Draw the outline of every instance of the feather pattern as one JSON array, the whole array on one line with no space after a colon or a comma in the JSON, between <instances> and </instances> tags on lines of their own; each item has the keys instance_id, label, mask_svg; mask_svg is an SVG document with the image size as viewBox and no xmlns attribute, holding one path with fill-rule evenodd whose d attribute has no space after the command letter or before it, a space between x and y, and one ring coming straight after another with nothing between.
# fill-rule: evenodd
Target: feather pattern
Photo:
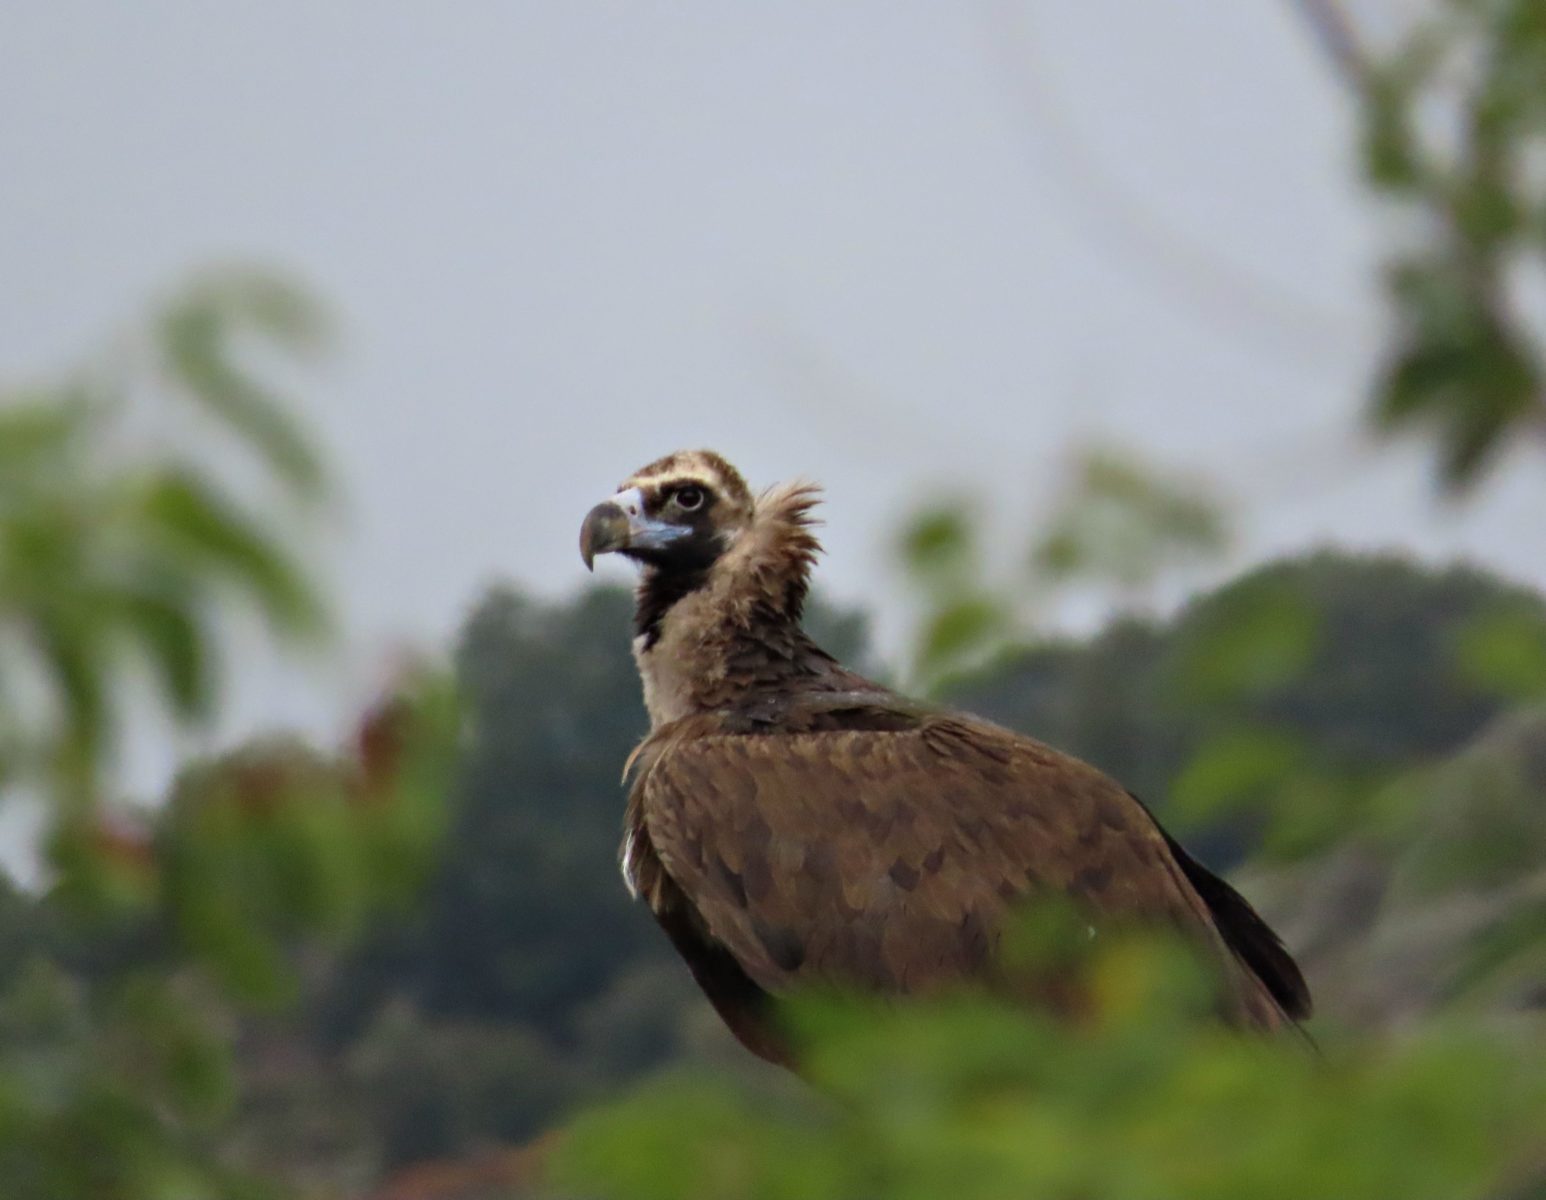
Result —
<instances>
[{"instance_id":1,"label":"feather pattern","mask_svg":"<svg viewBox=\"0 0 1546 1200\"><path fill-rule=\"evenodd\" d=\"M769 616L792 621L800 620L809 589L811 571L822 550L813 528L820 523L812 514L821 501L821 488L808 481L801 480L769 489L760 496L755 507L746 563L739 575L747 598L756 613L757 605L769 605Z\"/></svg>"},{"instance_id":2,"label":"feather pattern","mask_svg":"<svg viewBox=\"0 0 1546 1200\"><path fill-rule=\"evenodd\" d=\"M742 526L727 529L722 552L692 589L684 592L654 621L655 637L635 642L635 655L643 681L646 705L654 727L694 712L719 710L793 689L803 692L848 691L875 686L843 668L812 642L800 626L812 567L821 550L812 513L821 496L815 484L799 482L765 491ZM641 611L666 585L657 569L647 568L639 589Z\"/></svg>"},{"instance_id":3,"label":"feather pattern","mask_svg":"<svg viewBox=\"0 0 1546 1200\"><path fill-rule=\"evenodd\" d=\"M635 645L653 730L632 755L622 865L631 890L648 905L726 1022L749 1049L776 1062L792 1062L771 1018L770 999L816 982L907 995L973 976L1037 999L1057 1001L1045 982L1030 990L1004 979L996 953L1006 915L1049 896L1078 905L1091 925L1152 924L1183 931L1219 964L1223 1014L1242 1025L1273 1029L1309 1013L1309 993L1290 955L1242 897L1187 856L1134 797L1096 769L1034 740L971 717L934 711L853 673L816 646L799 625L820 546L814 531L819 488L798 481L723 508L714 560L656 616L654 640ZM727 463L696 451L651 464L650 485L669 489L673 470L703 481ZM662 566L646 566L640 608L662 593Z\"/></svg>"}]
</instances>

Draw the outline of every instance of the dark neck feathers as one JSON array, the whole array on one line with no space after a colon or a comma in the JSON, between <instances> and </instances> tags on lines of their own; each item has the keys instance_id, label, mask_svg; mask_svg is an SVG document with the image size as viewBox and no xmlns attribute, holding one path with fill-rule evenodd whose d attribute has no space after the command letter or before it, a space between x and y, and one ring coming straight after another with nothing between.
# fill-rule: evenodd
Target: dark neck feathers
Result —
<instances>
[{"instance_id":1,"label":"dark neck feathers","mask_svg":"<svg viewBox=\"0 0 1546 1200\"><path fill-rule=\"evenodd\" d=\"M701 589L708 580L710 570L706 567L666 571L656 567L646 567L637 592L637 602L634 620L634 634L645 651L652 650L660 639L663 621L672 608L686 596Z\"/></svg>"},{"instance_id":2,"label":"dark neck feathers","mask_svg":"<svg viewBox=\"0 0 1546 1200\"><path fill-rule=\"evenodd\" d=\"M638 592L636 652L654 725L697 712L733 708L771 690L848 680L848 674L806 636L800 625L812 565L821 548L810 528L818 493L810 485L795 485L768 492L758 501L750 524L724 546L722 552L708 564L687 571L662 564L647 567Z\"/></svg>"}]
</instances>

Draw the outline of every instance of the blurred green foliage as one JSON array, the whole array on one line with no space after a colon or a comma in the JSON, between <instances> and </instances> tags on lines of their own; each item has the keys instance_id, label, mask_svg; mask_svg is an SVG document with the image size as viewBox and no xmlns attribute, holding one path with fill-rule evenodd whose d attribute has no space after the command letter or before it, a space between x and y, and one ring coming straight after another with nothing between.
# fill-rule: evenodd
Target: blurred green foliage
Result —
<instances>
[{"instance_id":1,"label":"blurred green foliage","mask_svg":"<svg viewBox=\"0 0 1546 1200\"><path fill-rule=\"evenodd\" d=\"M384 907L402 906L424 876L443 820L443 793L459 715L448 686L429 675L410 680L359 724L357 746L328 757L291 742L257 746L185 770L166 806L152 816L126 807L113 789L113 756L129 715L151 700L177 725L201 724L219 708L221 647L233 609L259 613L280 642L308 643L327 628L325 609L296 550L295 527L326 501L326 471L279 393L263 379L322 343L321 317L302 292L262 272L228 272L196 280L65 381L5 397L0 417L0 777L6 802L25 794L45 801L49 886L41 897L6 895L8 956L0 972L0 1191L19 1200L128 1200L272 1194L222 1148L242 1092L231 1048L251 1005L269 1006L301 993L305 975Z\"/></svg>"},{"instance_id":2,"label":"blurred green foliage","mask_svg":"<svg viewBox=\"0 0 1546 1200\"><path fill-rule=\"evenodd\" d=\"M1076 456L1072 478L1053 507L1031 551L1034 574L1048 581L1075 580L1110 585L1129 593L1145 588L1166 572L1198 562L1208 562L1229 547L1229 525L1216 498L1197 481L1161 474L1134 456L1107 446L1086 449Z\"/></svg>"},{"instance_id":3,"label":"blurred green foliage","mask_svg":"<svg viewBox=\"0 0 1546 1200\"><path fill-rule=\"evenodd\" d=\"M1499 1031L1442 1022L1401 1041L1329 1044L1320 1054L1293 1040L1267 1042L1223 1029L1207 1018L1207 992L1185 952L1160 942L1113 940L1063 968L1082 975L1094 1004L1077 1025L970 995L885 1009L849 1000L795 1003L787 1015L803 1039L808 1076L822 1097L779 1090L750 1091L703 1078L671 1077L576 1122L552 1165L555 1194L659 1200L737 1196L748 1200L969 1197L1298 1198L1308 1196L1446 1200L1510 1194L1543 1166L1540 1132L1546 1125L1546 1043L1520 1043Z\"/></svg>"},{"instance_id":4,"label":"blurred green foliage","mask_svg":"<svg viewBox=\"0 0 1546 1200\"><path fill-rule=\"evenodd\" d=\"M281 528L320 499L321 466L278 451L278 445L305 444L279 396L254 382L236 354L267 362L322 339L322 321L304 295L265 274L237 272L211 277L175 294L153 317L59 382L0 397L0 746L0 781L44 784L60 803L92 805L97 773L111 752L137 667L147 667L160 703L181 723L207 718L217 701L220 606L245 605L262 614L276 634L288 640L318 633L325 625L323 606ZM262 507L242 495L208 460L253 450L278 465ZM178 436L203 417L210 426L202 440ZM221 330L220 335L189 333L189 326Z\"/></svg>"},{"instance_id":5,"label":"blurred green foliage","mask_svg":"<svg viewBox=\"0 0 1546 1200\"><path fill-rule=\"evenodd\" d=\"M1523 602L1508 605L1497 605L1479 615L1460 633L1458 649L1460 670L1465 683L1522 701L1546 696L1546 621L1538 607Z\"/></svg>"},{"instance_id":6,"label":"blurred green foliage","mask_svg":"<svg viewBox=\"0 0 1546 1200\"><path fill-rule=\"evenodd\" d=\"M1546 132L1546 12L1536 0L1440 0L1389 58L1368 63L1362 75L1366 175L1374 189L1399 207L1412 236L1388 266L1387 287L1398 327L1373 406L1374 420L1383 429L1431 429L1444 480L1455 489L1475 484L1514 434L1538 437L1546 427L1546 363L1540 307L1546 237L1546 181L1541 172L1540 147Z\"/></svg>"},{"instance_id":7,"label":"blurred green foliage","mask_svg":"<svg viewBox=\"0 0 1546 1200\"><path fill-rule=\"evenodd\" d=\"M1228 523L1219 504L1197 482L1157 471L1128 454L1106 446L1078 452L1023 563L1003 582L995 578L981 544L980 522L969 498L944 497L919 510L904 524L897 546L899 564L911 589L923 601L924 613L915 641L909 684L916 690L937 692L965 673L981 668L1007 645L1026 638L1048 609L1069 591L1094 592L1123 610L1141 607L1152 589L1165 578L1211 560L1229 546Z\"/></svg>"}]
</instances>

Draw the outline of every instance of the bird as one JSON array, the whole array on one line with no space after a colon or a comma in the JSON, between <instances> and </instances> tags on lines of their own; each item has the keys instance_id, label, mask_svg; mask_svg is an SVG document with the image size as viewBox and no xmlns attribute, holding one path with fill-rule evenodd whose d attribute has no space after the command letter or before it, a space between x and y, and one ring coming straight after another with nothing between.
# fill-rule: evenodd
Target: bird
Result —
<instances>
[{"instance_id":1,"label":"bird","mask_svg":"<svg viewBox=\"0 0 1546 1200\"><path fill-rule=\"evenodd\" d=\"M585 516L578 542L587 569L603 554L619 554L639 565L632 645L651 727L624 767L629 786L620 859L626 887L649 909L726 1025L749 1051L797 1070L796 1053L778 1018L778 1002L803 989L836 987L888 997L912 996L995 977L1006 925L1013 915L1040 902L1073 904L1091 930L1149 924L1182 933L1217 968L1221 1014L1238 1026L1267 1031L1296 1027L1311 1011L1310 989L1279 937L1239 893L1187 854L1134 795L1090 764L983 719L914 701L842 665L804 632L802 616L820 546L814 530L822 490L804 479L754 493L727 459L710 450L683 450L661 457L633 473Z\"/></svg>"}]
</instances>

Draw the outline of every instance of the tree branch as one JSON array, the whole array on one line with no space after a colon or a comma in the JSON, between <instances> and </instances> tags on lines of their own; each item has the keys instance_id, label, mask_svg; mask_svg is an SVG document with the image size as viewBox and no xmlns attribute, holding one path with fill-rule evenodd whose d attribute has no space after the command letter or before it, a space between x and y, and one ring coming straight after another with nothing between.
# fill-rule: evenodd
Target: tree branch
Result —
<instances>
[{"instance_id":1,"label":"tree branch","mask_svg":"<svg viewBox=\"0 0 1546 1200\"><path fill-rule=\"evenodd\" d=\"M1368 59L1354 23L1337 0L1287 0L1290 5L1310 27L1312 35L1340 80L1355 92L1362 92L1367 84L1370 71Z\"/></svg>"}]
</instances>

